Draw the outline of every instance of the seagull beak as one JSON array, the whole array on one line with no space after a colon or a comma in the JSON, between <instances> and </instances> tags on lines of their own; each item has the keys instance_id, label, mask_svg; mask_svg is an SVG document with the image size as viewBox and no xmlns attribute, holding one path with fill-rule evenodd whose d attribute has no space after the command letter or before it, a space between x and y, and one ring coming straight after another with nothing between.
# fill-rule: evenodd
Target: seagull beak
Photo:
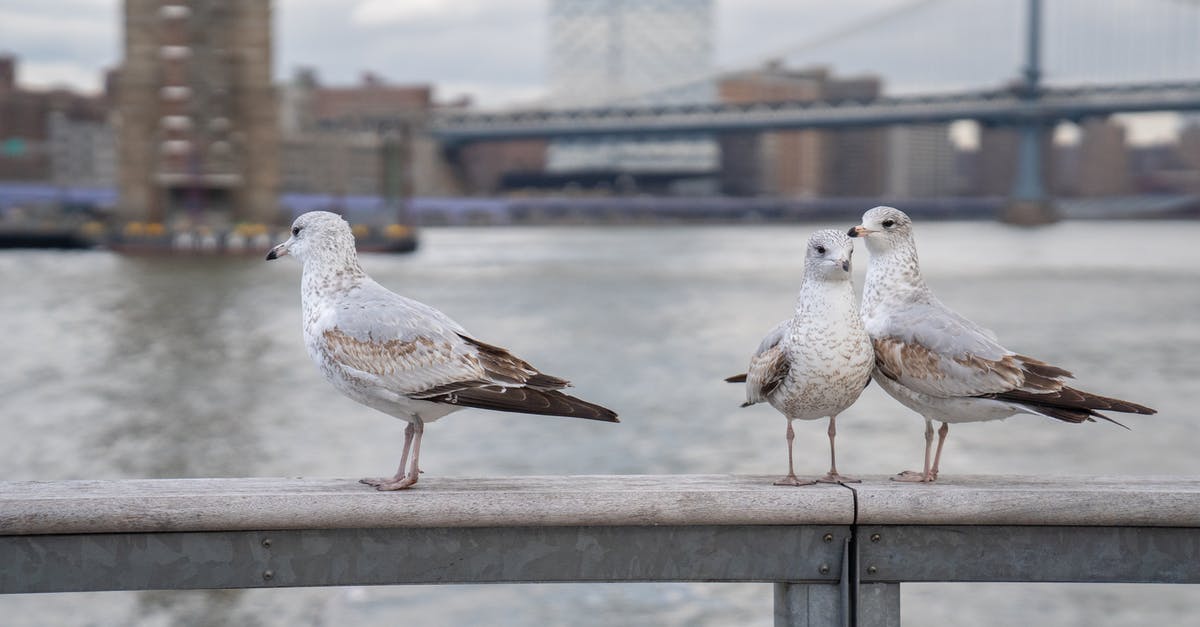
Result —
<instances>
[{"instance_id":1,"label":"seagull beak","mask_svg":"<svg viewBox=\"0 0 1200 627\"><path fill-rule=\"evenodd\" d=\"M848 230L847 235L852 238L857 237L864 237L872 232L864 226L859 225L853 227Z\"/></svg>"},{"instance_id":2,"label":"seagull beak","mask_svg":"<svg viewBox=\"0 0 1200 627\"><path fill-rule=\"evenodd\" d=\"M280 257L288 255L287 241L276 246L269 251L266 256L266 260L274 260Z\"/></svg>"},{"instance_id":3,"label":"seagull beak","mask_svg":"<svg viewBox=\"0 0 1200 627\"><path fill-rule=\"evenodd\" d=\"M841 262L841 268L846 272L850 272L851 263L849 259L842 259Z\"/></svg>"}]
</instances>

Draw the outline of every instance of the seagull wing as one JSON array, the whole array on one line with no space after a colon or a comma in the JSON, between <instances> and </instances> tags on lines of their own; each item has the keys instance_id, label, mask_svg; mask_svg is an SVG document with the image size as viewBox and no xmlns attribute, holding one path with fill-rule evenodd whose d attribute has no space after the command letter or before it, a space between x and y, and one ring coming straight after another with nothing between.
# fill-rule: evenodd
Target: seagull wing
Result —
<instances>
[{"instance_id":1,"label":"seagull wing","mask_svg":"<svg viewBox=\"0 0 1200 627\"><path fill-rule=\"evenodd\" d=\"M436 309L393 293L375 284L356 296L355 306L338 310L335 324L328 326L321 335L321 347L344 375L382 392L419 400L504 411L571 416L616 422L616 413L556 391L570 385L567 380L545 374L502 348L479 341L469 336L462 327Z\"/></svg>"},{"instance_id":2,"label":"seagull wing","mask_svg":"<svg viewBox=\"0 0 1200 627\"><path fill-rule=\"evenodd\" d=\"M1062 389L1062 378L1072 376L1068 371L1013 353L997 343L990 333L937 302L913 303L905 309L892 312L879 323L870 325L877 367L882 374L915 391L941 398L973 396L1019 390L1040 393Z\"/></svg>"},{"instance_id":3,"label":"seagull wing","mask_svg":"<svg viewBox=\"0 0 1200 627\"><path fill-rule=\"evenodd\" d=\"M765 337L751 359L749 369L745 376L747 400L742 407L766 401L769 397L787 377L790 366L783 343L791 323L790 319L777 324ZM739 377L730 377L731 380Z\"/></svg>"}]
</instances>

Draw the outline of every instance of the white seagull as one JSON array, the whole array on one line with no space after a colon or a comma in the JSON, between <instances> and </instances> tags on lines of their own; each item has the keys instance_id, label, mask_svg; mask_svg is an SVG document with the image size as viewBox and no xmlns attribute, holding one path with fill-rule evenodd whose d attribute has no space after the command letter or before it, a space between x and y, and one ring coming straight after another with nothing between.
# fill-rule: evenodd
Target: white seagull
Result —
<instances>
[{"instance_id":1,"label":"white seagull","mask_svg":"<svg viewBox=\"0 0 1200 627\"><path fill-rule=\"evenodd\" d=\"M304 338L307 351L327 380L349 398L408 422L400 466L393 477L360 480L381 490L403 490L417 483L419 476L419 452L425 424L464 407L618 422L615 412L557 391L570 385L567 380L545 374L502 348L476 340L464 328L438 310L389 291L368 276L360 266L350 225L336 214L316 210L297 217L291 229L291 237L268 252L267 261L290 254L303 263L301 286Z\"/></svg>"},{"instance_id":2,"label":"white seagull","mask_svg":"<svg viewBox=\"0 0 1200 627\"><path fill-rule=\"evenodd\" d=\"M950 424L1003 419L1019 413L1035 414L1073 423L1091 422L1098 418L1123 426L1096 410L1153 415L1153 409L1122 400L1100 396L1068 387L1064 380L1074 376L1066 370L1003 348L992 333L946 307L931 293L920 272L911 221L906 214L892 207L875 207L864 214L861 225L850 228L849 236L863 238L871 254L861 305L863 319L874 346L876 365L873 377L893 398L924 417L926 446L923 472L905 471L892 478L899 481L930 482L937 480L940 457ZM931 463L934 419L942 422Z\"/></svg>"},{"instance_id":3,"label":"white seagull","mask_svg":"<svg viewBox=\"0 0 1200 627\"><path fill-rule=\"evenodd\" d=\"M743 407L766 401L787 417L788 475L774 484L796 486L812 484L817 481L802 481L795 476L793 463L794 419L811 420L829 417L830 471L818 481L834 483L859 482L837 473L835 452L836 416L856 401L870 380L873 363L871 343L856 309L851 274L852 240L836 229L815 232L808 240L805 253L805 272L793 317L780 323L768 333L751 359L748 373L727 378L728 382L746 382L746 399Z\"/></svg>"}]
</instances>

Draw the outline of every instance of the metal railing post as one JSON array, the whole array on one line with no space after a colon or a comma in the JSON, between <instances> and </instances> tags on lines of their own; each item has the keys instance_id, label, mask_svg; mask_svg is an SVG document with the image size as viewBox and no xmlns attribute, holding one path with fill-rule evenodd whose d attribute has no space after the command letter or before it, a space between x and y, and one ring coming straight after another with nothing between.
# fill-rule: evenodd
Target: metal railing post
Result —
<instances>
[{"instance_id":1,"label":"metal railing post","mask_svg":"<svg viewBox=\"0 0 1200 627\"><path fill-rule=\"evenodd\" d=\"M842 607L842 594L838 584L809 584L778 582L774 584L774 627L842 627L844 614L848 608Z\"/></svg>"}]
</instances>

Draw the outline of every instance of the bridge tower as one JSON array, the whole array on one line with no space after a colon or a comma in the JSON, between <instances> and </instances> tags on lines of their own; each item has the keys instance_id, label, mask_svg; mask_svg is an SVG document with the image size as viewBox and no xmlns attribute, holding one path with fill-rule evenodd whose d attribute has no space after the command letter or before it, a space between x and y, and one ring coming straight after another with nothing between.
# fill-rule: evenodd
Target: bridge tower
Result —
<instances>
[{"instance_id":1,"label":"bridge tower","mask_svg":"<svg viewBox=\"0 0 1200 627\"><path fill-rule=\"evenodd\" d=\"M1035 225L1051 223L1059 219L1047 191L1042 177L1042 163L1046 156L1043 151L1043 134L1047 132L1046 121L1036 117L1027 117L1018 127L1018 143L1016 171L1009 200L1002 212L1001 218L1004 222L1020 225ZM1040 60L1041 0L1028 0L1026 60L1020 91L1022 100L1033 106L1041 96L1041 65Z\"/></svg>"}]
</instances>

